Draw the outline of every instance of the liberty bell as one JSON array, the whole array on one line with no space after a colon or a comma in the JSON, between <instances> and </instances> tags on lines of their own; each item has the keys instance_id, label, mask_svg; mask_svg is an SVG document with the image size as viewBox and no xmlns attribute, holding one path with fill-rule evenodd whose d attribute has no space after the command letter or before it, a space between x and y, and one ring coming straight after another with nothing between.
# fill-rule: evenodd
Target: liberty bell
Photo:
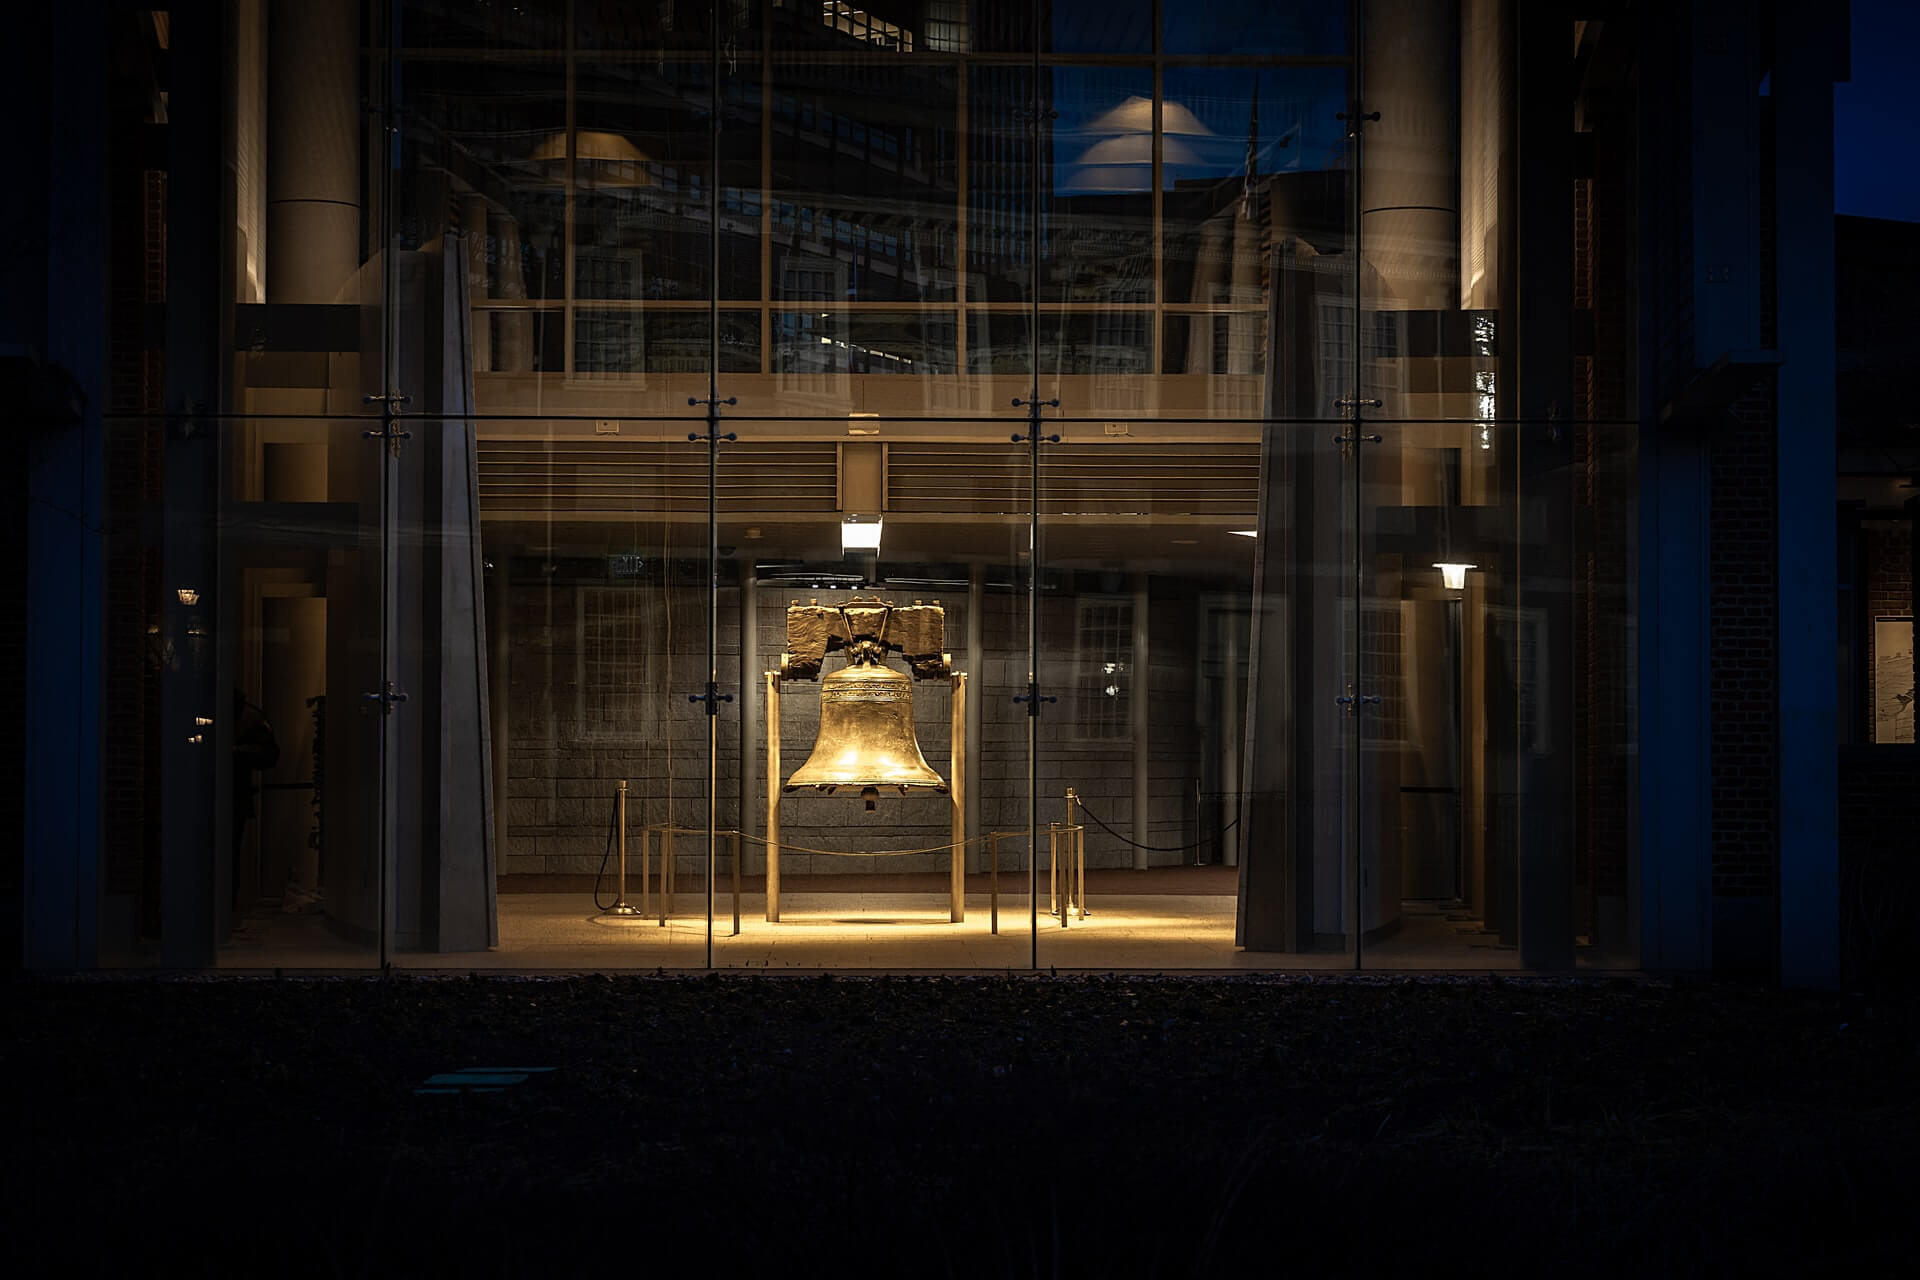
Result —
<instances>
[{"instance_id":1,"label":"liberty bell","mask_svg":"<svg viewBox=\"0 0 1920 1280\"><path fill-rule=\"evenodd\" d=\"M903 796L915 790L947 793L950 787L926 762L917 743L912 712L912 679L885 664L888 650L902 651L917 678L928 679L950 675L950 658L940 649L944 639L944 612L936 605L895 606L881 600L856 597L843 606L794 605L788 609L788 651L782 655L781 674L786 679L814 679L827 652L845 649L848 665L822 679L820 727L811 756L783 785L787 793L809 787L829 796L842 788L857 788L870 812L882 788L896 788Z\"/></svg>"}]
</instances>

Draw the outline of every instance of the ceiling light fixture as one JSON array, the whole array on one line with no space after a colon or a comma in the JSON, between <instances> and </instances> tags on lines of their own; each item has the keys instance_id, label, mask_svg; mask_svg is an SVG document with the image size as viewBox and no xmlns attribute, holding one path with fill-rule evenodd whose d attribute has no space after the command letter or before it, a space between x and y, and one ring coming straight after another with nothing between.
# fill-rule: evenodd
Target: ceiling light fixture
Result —
<instances>
[{"instance_id":1,"label":"ceiling light fixture","mask_svg":"<svg viewBox=\"0 0 1920 1280\"><path fill-rule=\"evenodd\" d=\"M841 524L841 536L843 553L859 550L877 552L881 542L883 520L878 517L867 519L854 515Z\"/></svg>"}]
</instances>

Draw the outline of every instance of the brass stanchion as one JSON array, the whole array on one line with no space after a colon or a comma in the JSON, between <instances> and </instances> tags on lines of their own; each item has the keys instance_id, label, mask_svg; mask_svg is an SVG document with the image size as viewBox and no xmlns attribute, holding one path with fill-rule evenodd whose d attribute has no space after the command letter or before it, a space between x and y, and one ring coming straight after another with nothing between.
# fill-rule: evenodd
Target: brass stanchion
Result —
<instances>
[{"instance_id":1,"label":"brass stanchion","mask_svg":"<svg viewBox=\"0 0 1920 1280\"><path fill-rule=\"evenodd\" d=\"M627 869L627 801L628 783L625 778L617 781L616 794L617 860L616 902L603 914L625 917L637 917L642 914L641 910L629 904L626 895Z\"/></svg>"},{"instance_id":2,"label":"brass stanchion","mask_svg":"<svg viewBox=\"0 0 1920 1280\"><path fill-rule=\"evenodd\" d=\"M1069 867L1062 866L1060 861L1062 828L1059 822L1049 822L1049 914L1058 914L1063 928L1068 927L1069 910L1066 899L1070 891L1071 880Z\"/></svg>"},{"instance_id":3,"label":"brass stanchion","mask_svg":"<svg viewBox=\"0 0 1920 1280\"><path fill-rule=\"evenodd\" d=\"M1087 917L1085 882L1085 844L1086 824L1078 815L1082 804L1075 788L1068 787L1065 794L1068 807L1068 827L1070 834L1069 852L1072 860L1070 868L1068 894L1076 899L1075 905L1081 920Z\"/></svg>"}]
</instances>

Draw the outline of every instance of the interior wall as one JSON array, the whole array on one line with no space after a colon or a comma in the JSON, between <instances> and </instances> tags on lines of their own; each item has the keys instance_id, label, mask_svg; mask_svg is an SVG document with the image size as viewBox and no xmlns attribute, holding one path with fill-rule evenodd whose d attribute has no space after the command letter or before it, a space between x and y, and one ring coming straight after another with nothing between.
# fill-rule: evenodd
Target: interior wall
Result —
<instances>
[{"instance_id":1,"label":"interior wall","mask_svg":"<svg viewBox=\"0 0 1920 1280\"><path fill-rule=\"evenodd\" d=\"M705 831L707 716L686 695L706 683L706 600L702 588L543 575L541 560L515 559L510 577L507 838L500 863L503 874L594 874L604 856L615 781L626 777L630 830L660 822ZM1149 855L1155 866L1186 861L1196 832L1192 796L1205 729L1193 712L1200 675L1194 594L1157 596L1150 620L1151 773L1147 844L1175 848ZM983 831L1024 831L1027 824L1026 714L1010 697L1026 680L1025 596L983 592L983 662L969 673L969 692L980 704L979 822ZM1063 821L1069 785L1118 834L1131 839L1132 749L1130 737L1089 738L1076 727L1074 654L1056 650L1043 660L1043 682L1062 698L1040 720L1039 821ZM783 798L781 835L786 845L857 851L944 846L950 838L948 801L938 796L883 797L870 815L857 797L795 794ZM805 761L819 732L819 681L787 681L782 688L782 768L788 776ZM913 682L914 721L923 756L942 777L949 775L950 687L938 680ZM842 602L850 593L762 584L757 594L757 649L766 667L785 645L785 610L791 601ZM797 854L782 854L787 874L945 870L945 852L876 858ZM719 727L719 827L739 823L739 702L723 706ZM732 692L740 639L739 593L728 587L720 595L719 652L722 692ZM1091 867L1130 867L1134 850L1125 841L1090 822L1086 847ZM947 648L962 669L968 624L965 590L937 596L946 611ZM1040 630L1050 643L1074 635L1076 597L1043 600ZM704 858L704 837L681 836L677 854L690 874ZM765 713L755 703L750 750L763 751ZM764 860L750 845L744 868L757 874ZM882 591L883 597L908 604L918 592ZM755 829L763 795L746 797ZM843 659L830 655L822 674L838 669Z\"/></svg>"}]
</instances>

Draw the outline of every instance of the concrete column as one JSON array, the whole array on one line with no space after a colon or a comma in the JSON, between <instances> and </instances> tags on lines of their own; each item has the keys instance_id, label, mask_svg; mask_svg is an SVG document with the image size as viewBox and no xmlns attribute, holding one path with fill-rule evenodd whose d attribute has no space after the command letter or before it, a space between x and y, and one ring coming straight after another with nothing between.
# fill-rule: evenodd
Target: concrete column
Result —
<instances>
[{"instance_id":1,"label":"concrete column","mask_svg":"<svg viewBox=\"0 0 1920 1280\"><path fill-rule=\"evenodd\" d=\"M163 927L162 960L167 967L208 967L231 910L231 845L228 785L232 734L231 677L223 619L231 615L223 596L215 521L220 499L220 436L205 418L170 429L165 448L163 635L179 655L162 676L160 732L168 754L162 804ZM220 152L221 18L211 9L190 7L173 12L170 47L173 87L169 100L166 380L169 411L216 408L221 402L222 265L225 259L219 216L224 160ZM213 734L190 747L198 716L214 719ZM186 607L174 596L180 586L199 590L198 604Z\"/></svg>"},{"instance_id":2,"label":"concrete column","mask_svg":"<svg viewBox=\"0 0 1920 1280\"><path fill-rule=\"evenodd\" d=\"M1777 380L1777 508L1780 978L1789 986L1833 986L1839 981L1837 706L1831 662L1835 647L1835 347L1834 343L1832 85L1847 67L1847 33L1808 0L1777 0L1775 30L1782 34L1775 57L1777 344L1785 359Z\"/></svg>"},{"instance_id":3,"label":"concrete column","mask_svg":"<svg viewBox=\"0 0 1920 1280\"><path fill-rule=\"evenodd\" d=\"M1560 0L1537 0L1515 7L1517 185L1512 337L1517 384L1519 537L1515 555L1522 627L1534 627L1534 661L1515 672L1532 687L1540 719L1534 742L1517 742L1519 773L1518 927L1521 963L1528 968L1567 969L1573 965L1574 748L1572 691L1574 510L1571 395L1572 335L1572 174L1570 11Z\"/></svg>"},{"instance_id":4,"label":"concrete column","mask_svg":"<svg viewBox=\"0 0 1920 1280\"><path fill-rule=\"evenodd\" d=\"M80 422L16 427L14 465L26 470L23 573L26 670L21 695L27 741L22 774L24 826L8 835L21 841L20 952L7 958L35 971L91 967L98 962L101 690L101 526L104 443L100 408L106 387L102 322L107 300L106 16L102 6L62 5L17 15L13 36L25 56L0 90L18 139L23 188L11 194L0 226L23 234L8 241L14 263L0 271L0 342L39 352L72 377L85 402ZM186 755L184 737L168 764ZM0 936L11 938L11 921L0 924ZM212 333L203 336L199 354L213 343ZM19 744L23 725L9 726Z\"/></svg>"},{"instance_id":5,"label":"concrete column","mask_svg":"<svg viewBox=\"0 0 1920 1280\"><path fill-rule=\"evenodd\" d=\"M469 194L462 201L463 225L467 237L470 298L477 303L491 297L490 269L491 242L487 199L477 194ZM492 368L491 341L491 313L483 310L473 315L472 352L473 368L476 373L490 372Z\"/></svg>"},{"instance_id":6,"label":"concrete column","mask_svg":"<svg viewBox=\"0 0 1920 1280\"><path fill-rule=\"evenodd\" d=\"M1223 789L1234 793L1225 809L1230 823L1239 810L1241 718L1244 704L1241 667L1242 659L1237 610L1230 609L1222 613L1224 638L1223 668L1224 672L1223 721L1220 729L1222 766L1220 776ZM1225 865L1236 866L1243 832L1236 826L1223 837L1219 852Z\"/></svg>"},{"instance_id":7,"label":"concrete column","mask_svg":"<svg viewBox=\"0 0 1920 1280\"><path fill-rule=\"evenodd\" d=\"M1367 309L1451 309L1458 295L1458 198L1453 86L1456 25L1450 5L1424 0L1365 0L1362 53L1365 69L1365 111L1378 111L1381 119L1365 124L1365 161L1360 177L1360 227L1363 258L1362 303Z\"/></svg>"},{"instance_id":8,"label":"concrete column","mask_svg":"<svg viewBox=\"0 0 1920 1280\"><path fill-rule=\"evenodd\" d=\"M504 867L509 852L510 702L511 616L511 549L503 545L496 548L491 577L486 592L491 638L488 666L494 833L497 866Z\"/></svg>"},{"instance_id":9,"label":"concrete column","mask_svg":"<svg viewBox=\"0 0 1920 1280\"><path fill-rule=\"evenodd\" d=\"M525 300L527 295L518 221L510 214L495 212L488 219L496 266L492 297L502 300ZM488 341L493 371L518 373L531 372L533 365L534 316L525 310L488 316L498 342Z\"/></svg>"},{"instance_id":10,"label":"concrete column","mask_svg":"<svg viewBox=\"0 0 1920 1280\"><path fill-rule=\"evenodd\" d=\"M1151 775L1149 748L1150 722L1150 673L1149 620L1150 592L1146 575L1136 575L1133 596L1132 619L1132 684L1129 705L1132 746L1132 837L1136 844L1132 851L1132 865L1135 870L1147 870L1149 865L1149 851L1138 846L1153 844L1149 836Z\"/></svg>"},{"instance_id":11,"label":"concrete column","mask_svg":"<svg viewBox=\"0 0 1920 1280\"><path fill-rule=\"evenodd\" d=\"M358 78L359 40L358 6L346 0L273 0L268 21L269 59L267 240L270 260L266 283L270 302L332 303L352 275L359 259L360 121Z\"/></svg>"}]
</instances>

